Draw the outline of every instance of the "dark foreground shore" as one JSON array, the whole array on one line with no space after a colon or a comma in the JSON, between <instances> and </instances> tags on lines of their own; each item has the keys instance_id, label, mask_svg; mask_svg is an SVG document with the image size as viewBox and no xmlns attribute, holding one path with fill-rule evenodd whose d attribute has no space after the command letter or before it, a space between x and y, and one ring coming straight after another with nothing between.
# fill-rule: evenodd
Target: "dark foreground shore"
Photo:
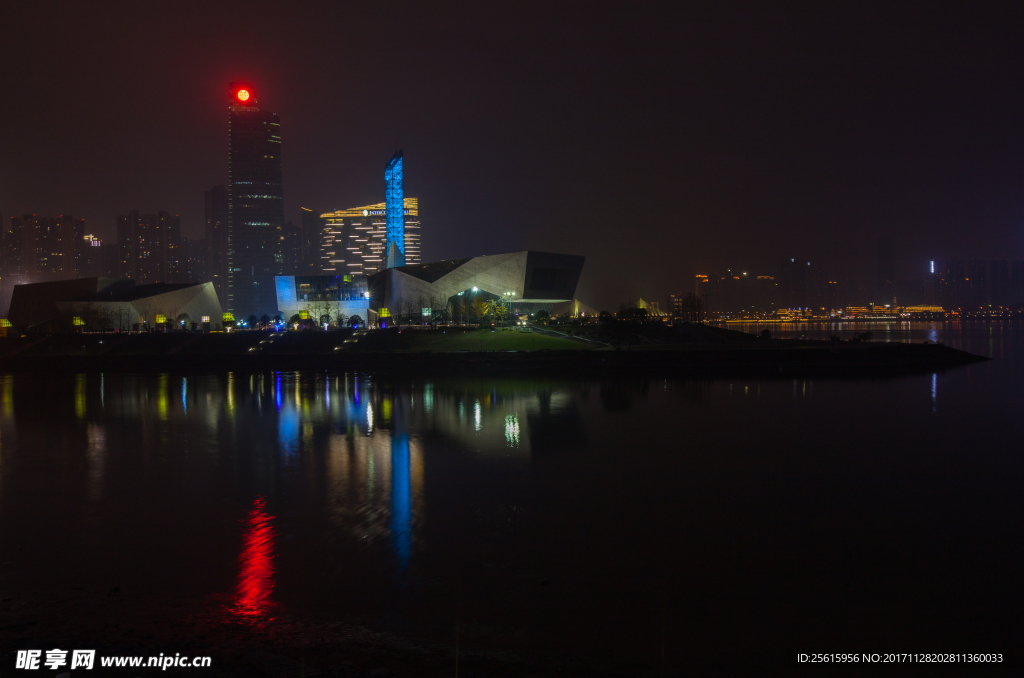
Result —
<instances>
[{"instance_id":1,"label":"dark foreground shore","mask_svg":"<svg viewBox=\"0 0 1024 678\"><path fill-rule=\"evenodd\" d=\"M255 624L236 619L229 600L182 600L164 595L113 588L106 590L61 587L39 588L30 591L6 592L0 604L0 627L5 641L0 666L15 667L17 649L85 648L97 650L97 657L154 657L179 654L185 657L210 657L210 668L104 668L98 664L86 674L102 677L143 675L298 678L439 678L457 675L464 678L499 676L541 678L637 678L648 675L649 667L600 666L584 657L512 652L491 648L472 627L461 628L458 640L453 627L450 643L420 643L399 633L370 629L353 623L295 618L280 609Z\"/></svg>"},{"instance_id":2,"label":"dark foreground shore","mask_svg":"<svg viewBox=\"0 0 1024 678\"><path fill-rule=\"evenodd\" d=\"M939 344L864 343L783 340L745 341L732 343L641 346L617 349L586 342L563 342L569 349L511 350L479 350L432 351L375 338L373 334L353 337L348 333L293 333L281 336L255 332L226 335L100 335L59 337L21 338L0 344L0 372L189 372L325 370L388 372L426 376L456 374L467 375L648 376L754 377L837 376L883 376L937 371L989 359Z\"/></svg>"}]
</instances>

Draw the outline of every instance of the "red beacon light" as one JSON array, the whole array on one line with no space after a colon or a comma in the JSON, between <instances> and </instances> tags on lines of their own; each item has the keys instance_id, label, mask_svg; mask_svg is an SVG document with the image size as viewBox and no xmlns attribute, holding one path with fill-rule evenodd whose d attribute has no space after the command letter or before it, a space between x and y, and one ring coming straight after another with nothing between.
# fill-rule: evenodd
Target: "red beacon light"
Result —
<instances>
[{"instance_id":1,"label":"red beacon light","mask_svg":"<svg viewBox=\"0 0 1024 678\"><path fill-rule=\"evenodd\" d=\"M237 92L237 96L238 100L242 102L246 102L250 97L249 91L245 89L242 89Z\"/></svg>"}]
</instances>

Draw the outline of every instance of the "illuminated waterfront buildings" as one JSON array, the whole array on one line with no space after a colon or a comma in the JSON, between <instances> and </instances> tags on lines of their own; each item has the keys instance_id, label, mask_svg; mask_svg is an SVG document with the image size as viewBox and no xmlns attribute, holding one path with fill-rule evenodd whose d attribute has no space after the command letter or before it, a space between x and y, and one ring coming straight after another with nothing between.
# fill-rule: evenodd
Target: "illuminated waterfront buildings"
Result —
<instances>
[{"instance_id":1,"label":"illuminated waterfront buildings","mask_svg":"<svg viewBox=\"0 0 1024 678\"><path fill-rule=\"evenodd\" d=\"M305 314L319 324L335 322L357 314L365 323L370 317L370 302L366 277L362 275L341 274L312 276L294 275L276 276L277 306L282 316L287 320L295 314Z\"/></svg>"},{"instance_id":2,"label":"illuminated waterfront buildings","mask_svg":"<svg viewBox=\"0 0 1024 678\"><path fill-rule=\"evenodd\" d=\"M140 285L132 280L92 277L60 281L18 285L12 296L9 319L13 326L26 330L30 328L42 332L60 332L81 329L88 331L125 331L152 328L168 328L193 329L192 322L207 329L220 329L222 320L215 291L211 283L181 284L160 283Z\"/></svg>"},{"instance_id":3,"label":"illuminated waterfront buildings","mask_svg":"<svg viewBox=\"0 0 1024 678\"><path fill-rule=\"evenodd\" d=\"M387 244L387 203L369 205L328 212L321 215L323 226L321 235L319 272L326 274L363 274L370 275L384 269ZM405 242L404 258L407 264L420 264L420 224L417 198L403 198L403 231Z\"/></svg>"},{"instance_id":4,"label":"illuminated waterfront buildings","mask_svg":"<svg viewBox=\"0 0 1024 678\"><path fill-rule=\"evenodd\" d=\"M276 309L275 275L279 273L282 265L280 242L284 221L280 123L279 115L259 109L255 90L247 84L232 83L230 90L229 115L228 212L226 310L239 317L255 314L273 313Z\"/></svg>"},{"instance_id":5,"label":"illuminated waterfront buildings","mask_svg":"<svg viewBox=\"0 0 1024 678\"><path fill-rule=\"evenodd\" d=\"M512 314L534 313L542 309L550 313L554 305L573 301L585 260L584 256L530 251L523 251L453 260L445 260L385 269L370 277L371 308L376 310L384 317L417 317L447 310L453 318L458 316L457 306L475 299L494 301L503 300Z\"/></svg>"},{"instance_id":6,"label":"illuminated waterfront buildings","mask_svg":"<svg viewBox=\"0 0 1024 678\"><path fill-rule=\"evenodd\" d=\"M207 279L212 282L222 307L226 309L228 268L227 261L228 239L228 196L226 188L222 185L218 185L205 192L205 232Z\"/></svg>"},{"instance_id":7,"label":"illuminated waterfront buildings","mask_svg":"<svg viewBox=\"0 0 1024 678\"><path fill-rule=\"evenodd\" d=\"M747 272L727 270L725 274L713 273L708 275L698 274L695 278L694 295L699 304L681 294L669 298L673 317L688 318L694 317L696 306L703 312L744 314L761 313L770 313L776 309L777 289L775 277L768 275L754 275Z\"/></svg>"}]
</instances>

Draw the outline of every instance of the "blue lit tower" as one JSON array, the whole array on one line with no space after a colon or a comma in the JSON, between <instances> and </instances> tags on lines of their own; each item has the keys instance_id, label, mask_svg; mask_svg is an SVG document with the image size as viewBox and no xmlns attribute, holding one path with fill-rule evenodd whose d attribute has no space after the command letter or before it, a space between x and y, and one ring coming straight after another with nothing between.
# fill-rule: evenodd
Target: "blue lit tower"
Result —
<instances>
[{"instance_id":1,"label":"blue lit tower","mask_svg":"<svg viewBox=\"0 0 1024 678\"><path fill-rule=\"evenodd\" d=\"M405 265L405 222L403 176L403 158L402 151L398 150L388 163L385 171L386 191L386 229L385 256L385 268L392 268Z\"/></svg>"}]
</instances>

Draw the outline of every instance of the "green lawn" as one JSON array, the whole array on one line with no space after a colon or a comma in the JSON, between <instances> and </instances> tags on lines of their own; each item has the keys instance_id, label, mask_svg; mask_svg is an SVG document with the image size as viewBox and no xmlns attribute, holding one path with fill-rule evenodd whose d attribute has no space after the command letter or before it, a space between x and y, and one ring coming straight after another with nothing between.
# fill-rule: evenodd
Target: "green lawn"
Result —
<instances>
[{"instance_id":1,"label":"green lawn","mask_svg":"<svg viewBox=\"0 0 1024 678\"><path fill-rule=\"evenodd\" d=\"M474 329L469 330L449 328L442 330L415 330L371 332L351 347L355 351L374 351L385 350L414 352L423 351L443 352L448 351L476 351L563 350L586 350L592 346L577 341L527 332L498 329L494 331Z\"/></svg>"}]
</instances>

